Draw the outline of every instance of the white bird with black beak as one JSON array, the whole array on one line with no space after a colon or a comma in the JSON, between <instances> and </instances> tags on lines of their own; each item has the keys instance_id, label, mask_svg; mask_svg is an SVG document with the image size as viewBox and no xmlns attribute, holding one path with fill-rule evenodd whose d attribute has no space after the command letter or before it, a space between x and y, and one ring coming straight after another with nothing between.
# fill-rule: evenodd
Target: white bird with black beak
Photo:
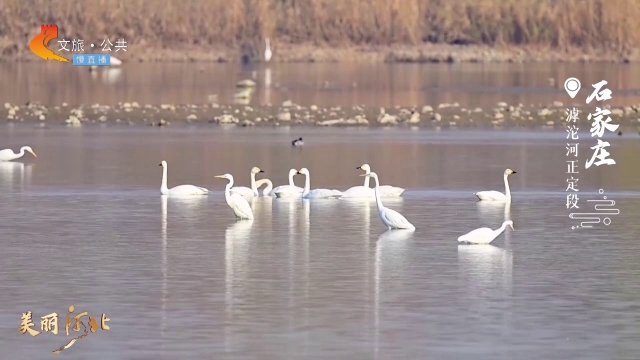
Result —
<instances>
[{"instance_id":1,"label":"white bird with black beak","mask_svg":"<svg viewBox=\"0 0 640 360\"><path fill-rule=\"evenodd\" d=\"M182 185L174 187L170 189L167 186L167 170L168 166L166 161L163 161L158 165L163 167L162 181L160 190L162 195L177 196L205 195L209 194L209 190L205 188L192 185Z\"/></svg>"},{"instance_id":2,"label":"white bird with black beak","mask_svg":"<svg viewBox=\"0 0 640 360\"><path fill-rule=\"evenodd\" d=\"M260 173L264 173L265 172L258 167L253 167L250 174L251 180L251 188L245 187L240 186L231 188L231 193L236 193L243 196L243 197L248 198L259 197L258 188L256 180L256 175Z\"/></svg>"}]
</instances>

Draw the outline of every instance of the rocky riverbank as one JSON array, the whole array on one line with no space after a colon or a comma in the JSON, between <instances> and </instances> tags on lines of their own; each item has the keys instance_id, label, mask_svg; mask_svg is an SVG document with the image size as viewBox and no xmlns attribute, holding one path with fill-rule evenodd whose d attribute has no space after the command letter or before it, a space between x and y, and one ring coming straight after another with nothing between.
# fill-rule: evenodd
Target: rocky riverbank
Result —
<instances>
[{"instance_id":1,"label":"rocky riverbank","mask_svg":"<svg viewBox=\"0 0 640 360\"><path fill-rule=\"evenodd\" d=\"M79 106L70 106L65 103L55 106L46 106L36 103L17 105L5 103L0 110L0 118L6 123L28 123L37 127L58 126L76 127L97 125L124 126L180 126L186 124L199 124L205 126L225 125L243 127L266 126L297 126L410 127L443 128L566 128L567 108L573 105L559 102L540 106L533 105L498 103L494 106L468 108L457 103L448 103L410 107L381 108L358 106L348 108L335 107L301 106L287 100L279 106L223 105L215 103L205 104L164 104L158 105L142 104L132 101L113 106L96 104ZM626 128L640 128L640 104L610 108L612 122ZM586 114L594 109L582 108L579 123L589 126Z\"/></svg>"}]
</instances>

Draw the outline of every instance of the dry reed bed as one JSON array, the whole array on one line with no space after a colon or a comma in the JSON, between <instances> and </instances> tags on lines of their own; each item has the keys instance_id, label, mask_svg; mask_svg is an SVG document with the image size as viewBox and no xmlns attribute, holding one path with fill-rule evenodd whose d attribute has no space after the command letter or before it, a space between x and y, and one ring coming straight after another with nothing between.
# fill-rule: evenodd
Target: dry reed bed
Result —
<instances>
[{"instance_id":1,"label":"dry reed bed","mask_svg":"<svg viewBox=\"0 0 640 360\"><path fill-rule=\"evenodd\" d=\"M328 0L87 0L80 1L59 0L1 0L0 5L0 58L19 57L28 52L28 42L38 31L41 23L57 23L65 37L82 39L125 38L130 45L155 50L166 49L197 48L207 51L218 48L241 50L242 55L257 56L265 36L273 38L279 46L302 45L316 47L345 48L357 46L415 46L423 43L534 46L561 49L605 49L610 52L629 53L640 44L640 33L635 31L634 20L640 18L640 1L634 0Z\"/></svg>"}]
</instances>

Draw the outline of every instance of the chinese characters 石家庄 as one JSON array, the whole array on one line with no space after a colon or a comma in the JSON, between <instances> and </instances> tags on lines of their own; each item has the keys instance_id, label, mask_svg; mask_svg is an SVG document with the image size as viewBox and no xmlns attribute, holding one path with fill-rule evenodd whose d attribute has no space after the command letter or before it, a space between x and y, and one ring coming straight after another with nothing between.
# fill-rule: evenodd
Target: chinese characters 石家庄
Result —
<instances>
[{"instance_id":1,"label":"chinese characters \u77f3\u5bb6\u5e84","mask_svg":"<svg viewBox=\"0 0 640 360\"><path fill-rule=\"evenodd\" d=\"M585 163L585 170L594 165L598 167L602 165L613 165L617 163L611 158L608 149L610 143L601 139L607 130L613 132L618 129L619 125L613 124L610 116L612 112L602 105L596 107L594 112L590 112L587 117L591 124L590 132L592 137L598 137L597 144L589 148L594 151ZM572 213L568 216L572 219L582 220L579 226L572 226L572 229L581 228L591 228L593 224L603 223L608 226L611 222L610 215L619 215L619 209L612 208L616 202L603 195L603 199L593 200L589 199L586 203L593 203L595 208L595 212L586 212ZM606 87L607 81L603 80L591 86L595 89L586 99L586 105L590 104L594 99L598 102L603 102L612 99L612 91ZM571 190L576 194L567 194L567 209L579 209L577 195L578 190L577 185L578 179L572 177L567 179L567 191ZM573 143L567 143L567 156L574 155L575 161L568 161L568 173L577 172L578 146L577 141ZM575 130L575 139L577 140L577 127L573 128L573 123L577 123L577 109L573 108L567 119L568 133L567 139L574 134L571 130ZM604 194L604 190L599 188L599 195ZM571 117L571 112L575 112L575 118Z\"/></svg>"}]
</instances>

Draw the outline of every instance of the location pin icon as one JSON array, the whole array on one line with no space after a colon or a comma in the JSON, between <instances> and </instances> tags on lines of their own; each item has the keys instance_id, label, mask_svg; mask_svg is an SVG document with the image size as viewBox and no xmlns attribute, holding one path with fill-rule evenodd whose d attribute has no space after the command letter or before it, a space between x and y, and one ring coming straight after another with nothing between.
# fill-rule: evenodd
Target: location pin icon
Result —
<instances>
[{"instance_id":1,"label":"location pin icon","mask_svg":"<svg viewBox=\"0 0 640 360\"><path fill-rule=\"evenodd\" d=\"M564 84L565 89L569 96L573 99L579 91L581 87L581 85L580 81L576 78L571 77L567 79Z\"/></svg>"}]
</instances>

